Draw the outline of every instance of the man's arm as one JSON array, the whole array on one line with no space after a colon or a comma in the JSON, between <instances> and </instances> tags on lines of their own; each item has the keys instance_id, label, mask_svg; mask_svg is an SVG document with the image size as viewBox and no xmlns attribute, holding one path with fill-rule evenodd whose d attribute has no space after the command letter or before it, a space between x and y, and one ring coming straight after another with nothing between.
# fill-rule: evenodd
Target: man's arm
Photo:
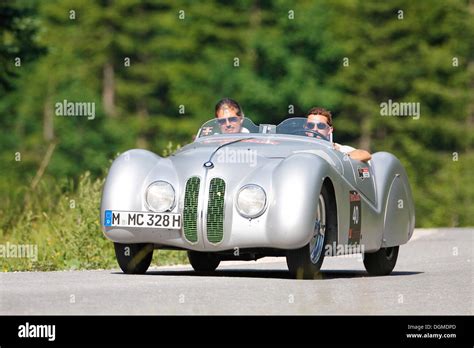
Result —
<instances>
[{"instance_id":1,"label":"man's arm","mask_svg":"<svg viewBox=\"0 0 474 348\"><path fill-rule=\"evenodd\" d=\"M371 154L367 151L359 149L355 149L351 147L347 146L342 146L339 144L334 143L334 145L335 149L342 152L347 154L347 155L353 159L365 162L369 161L371 158Z\"/></svg>"},{"instance_id":2,"label":"man's arm","mask_svg":"<svg viewBox=\"0 0 474 348\"><path fill-rule=\"evenodd\" d=\"M371 159L371 155L368 151L357 149L356 150L349 152L348 155L349 156L353 159L365 162L369 161Z\"/></svg>"}]
</instances>

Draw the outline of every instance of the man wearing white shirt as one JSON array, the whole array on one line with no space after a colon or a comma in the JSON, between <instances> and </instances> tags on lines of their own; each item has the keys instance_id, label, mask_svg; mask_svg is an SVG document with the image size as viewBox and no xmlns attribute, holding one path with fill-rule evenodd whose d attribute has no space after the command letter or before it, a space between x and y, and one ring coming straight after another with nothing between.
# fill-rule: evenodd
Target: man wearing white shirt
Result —
<instances>
[{"instance_id":1,"label":"man wearing white shirt","mask_svg":"<svg viewBox=\"0 0 474 348\"><path fill-rule=\"evenodd\" d=\"M317 107L313 107L308 111L307 116L307 120L306 127L308 130L312 130L319 133L325 137L329 138L333 131L332 122L332 117L330 111L323 108ZM359 149L356 149L350 146L333 143L335 149L346 154L351 158L357 160L366 162L371 159L371 154L367 151ZM308 132L307 135L310 136L314 136L314 133Z\"/></svg>"}]
</instances>

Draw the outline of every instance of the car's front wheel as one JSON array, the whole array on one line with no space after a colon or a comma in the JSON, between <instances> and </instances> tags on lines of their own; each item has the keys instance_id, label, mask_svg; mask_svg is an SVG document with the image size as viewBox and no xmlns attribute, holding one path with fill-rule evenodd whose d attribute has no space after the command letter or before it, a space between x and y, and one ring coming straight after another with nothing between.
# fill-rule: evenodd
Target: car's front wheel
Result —
<instances>
[{"instance_id":1,"label":"car's front wheel","mask_svg":"<svg viewBox=\"0 0 474 348\"><path fill-rule=\"evenodd\" d=\"M124 273L129 274L142 274L146 272L150 265L152 260L153 252L154 248L153 244L144 243L134 244L128 244L114 243L115 250L117 261L120 267Z\"/></svg>"},{"instance_id":2,"label":"car's front wheel","mask_svg":"<svg viewBox=\"0 0 474 348\"><path fill-rule=\"evenodd\" d=\"M326 229L329 213L328 209L329 195L327 189L323 185L319 198L316 217L313 234L313 237L309 243L300 249L293 250L289 250L286 257L288 267L292 276L301 279L315 279L318 275L324 259L324 249L327 242L327 236Z\"/></svg>"},{"instance_id":3,"label":"car's front wheel","mask_svg":"<svg viewBox=\"0 0 474 348\"><path fill-rule=\"evenodd\" d=\"M394 246L396 247L382 248L374 253L365 253L363 262L366 269L369 274L376 276L387 275L391 273L395 266L398 256L399 246Z\"/></svg>"},{"instance_id":4,"label":"car's front wheel","mask_svg":"<svg viewBox=\"0 0 474 348\"><path fill-rule=\"evenodd\" d=\"M188 251L188 258L190 263L195 271L200 272L211 272L215 270L220 265L220 260L217 255L213 253L209 253L193 251Z\"/></svg>"}]
</instances>

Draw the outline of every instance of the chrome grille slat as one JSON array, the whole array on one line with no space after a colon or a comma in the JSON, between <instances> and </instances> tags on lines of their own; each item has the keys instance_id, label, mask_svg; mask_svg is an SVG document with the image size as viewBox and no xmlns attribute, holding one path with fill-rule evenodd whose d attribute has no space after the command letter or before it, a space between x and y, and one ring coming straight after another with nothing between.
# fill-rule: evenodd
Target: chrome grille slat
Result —
<instances>
[{"instance_id":1,"label":"chrome grille slat","mask_svg":"<svg viewBox=\"0 0 474 348\"><path fill-rule=\"evenodd\" d=\"M209 242L214 243L218 243L222 241L223 237L224 211L225 183L223 179L219 178L214 178L210 180L209 193L209 197L207 211L207 238Z\"/></svg>"}]
</instances>

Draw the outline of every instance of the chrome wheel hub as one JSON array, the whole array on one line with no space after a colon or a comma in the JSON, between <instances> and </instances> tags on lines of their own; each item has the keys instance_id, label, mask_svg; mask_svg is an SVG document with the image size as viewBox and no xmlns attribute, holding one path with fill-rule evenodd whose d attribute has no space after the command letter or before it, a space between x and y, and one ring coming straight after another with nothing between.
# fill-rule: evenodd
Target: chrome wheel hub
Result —
<instances>
[{"instance_id":1,"label":"chrome wheel hub","mask_svg":"<svg viewBox=\"0 0 474 348\"><path fill-rule=\"evenodd\" d=\"M324 197L320 193L319 199L313 237L310 242L309 246L310 250L310 258L312 263L316 264L319 260L323 251L324 245L325 234L326 222L326 217L325 204Z\"/></svg>"}]
</instances>

